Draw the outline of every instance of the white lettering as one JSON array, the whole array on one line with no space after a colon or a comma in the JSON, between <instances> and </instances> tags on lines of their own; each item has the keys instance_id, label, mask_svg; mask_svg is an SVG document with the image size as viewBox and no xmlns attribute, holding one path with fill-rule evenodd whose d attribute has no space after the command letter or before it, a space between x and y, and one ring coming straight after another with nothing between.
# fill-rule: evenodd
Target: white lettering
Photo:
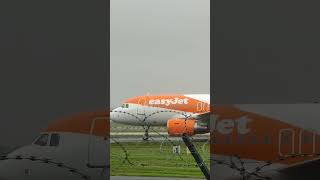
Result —
<instances>
[{"instance_id":1,"label":"white lettering","mask_svg":"<svg viewBox=\"0 0 320 180\"><path fill-rule=\"evenodd\" d=\"M149 103L150 105L154 105L155 101L154 100L150 100Z\"/></svg>"},{"instance_id":2,"label":"white lettering","mask_svg":"<svg viewBox=\"0 0 320 180\"><path fill-rule=\"evenodd\" d=\"M250 132L250 129L246 126L248 126L248 122L252 121L245 116L243 117L242 117L236 120L237 124L237 129L239 134L246 134Z\"/></svg>"},{"instance_id":3,"label":"white lettering","mask_svg":"<svg viewBox=\"0 0 320 180\"><path fill-rule=\"evenodd\" d=\"M184 100L183 99L179 99L178 102L178 104L183 104L184 102Z\"/></svg>"},{"instance_id":4,"label":"white lettering","mask_svg":"<svg viewBox=\"0 0 320 180\"><path fill-rule=\"evenodd\" d=\"M234 126L235 125L233 120L231 119L224 119L220 121L219 121L217 125L217 130L222 134L228 134L232 133Z\"/></svg>"},{"instance_id":5,"label":"white lettering","mask_svg":"<svg viewBox=\"0 0 320 180\"><path fill-rule=\"evenodd\" d=\"M157 105L161 104L159 99L155 99L154 101L156 102L153 104Z\"/></svg>"},{"instance_id":6,"label":"white lettering","mask_svg":"<svg viewBox=\"0 0 320 180\"><path fill-rule=\"evenodd\" d=\"M158 104L169 106L169 105L178 104L188 104L189 99L187 98L182 99L178 98L175 98L171 99L153 99L149 100L149 105L160 105Z\"/></svg>"},{"instance_id":7,"label":"white lettering","mask_svg":"<svg viewBox=\"0 0 320 180\"><path fill-rule=\"evenodd\" d=\"M251 118L250 120L247 116L240 117L239 119L220 119L219 121L219 116L215 115L211 115L210 118L210 131L213 132L216 130L220 133L223 134L231 134L234 130L236 127L238 135L239 134L246 134L250 132L250 128L248 126L249 122L251 122Z\"/></svg>"}]
</instances>

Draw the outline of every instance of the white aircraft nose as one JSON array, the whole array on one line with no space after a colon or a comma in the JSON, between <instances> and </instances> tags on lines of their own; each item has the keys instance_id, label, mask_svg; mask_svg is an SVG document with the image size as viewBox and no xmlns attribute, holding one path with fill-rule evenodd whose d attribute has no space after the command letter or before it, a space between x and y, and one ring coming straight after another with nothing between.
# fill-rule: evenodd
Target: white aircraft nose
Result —
<instances>
[{"instance_id":1,"label":"white aircraft nose","mask_svg":"<svg viewBox=\"0 0 320 180\"><path fill-rule=\"evenodd\" d=\"M110 114L110 120L115 122L119 122L120 120L120 111L119 113L120 109L119 108L115 108L117 109L112 110Z\"/></svg>"}]
</instances>

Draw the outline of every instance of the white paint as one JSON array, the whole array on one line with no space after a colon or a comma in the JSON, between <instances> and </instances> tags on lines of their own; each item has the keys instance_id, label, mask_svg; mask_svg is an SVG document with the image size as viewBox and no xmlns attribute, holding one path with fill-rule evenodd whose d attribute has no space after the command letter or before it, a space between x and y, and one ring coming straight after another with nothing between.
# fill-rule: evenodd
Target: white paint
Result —
<instances>
[{"instance_id":1,"label":"white paint","mask_svg":"<svg viewBox=\"0 0 320 180\"><path fill-rule=\"evenodd\" d=\"M178 104L183 105L181 104L188 105L189 103L189 99L187 98L182 99L178 98L174 98L170 99L153 99L149 100L149 105L164 105L168 106L174 104Z\"/></svg>"}]
</instances>

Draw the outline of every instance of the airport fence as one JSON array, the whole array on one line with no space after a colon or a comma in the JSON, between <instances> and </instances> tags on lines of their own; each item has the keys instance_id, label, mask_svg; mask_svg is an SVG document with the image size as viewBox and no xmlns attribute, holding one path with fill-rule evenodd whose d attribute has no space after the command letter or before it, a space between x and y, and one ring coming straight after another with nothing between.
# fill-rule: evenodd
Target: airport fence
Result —
<instances>
[{"instance_id":1,"label":"airport fence","mask_svg":"<svg viewBox=\"0 0 320 180\"><path fill-rule=\"evenodd\" d=\"M119 124L111 123L111 134L110 157L111 161L110 168L111 175L122 175L145 176L172 176L179 177L202 178L204 177L198 167L191 154L185 145L181 137L169 137L166 128L147 126L146 122L152 117L162 113L172 113L184 116L186 121L190 118L187 114L176 111L169 110L157 111L150 114L145 114L141 116L137 116L128 112L123 111L113 110L113 112L123 114L136 120L141 123L139 127L119 125ZM209 134L204 135L198 135L194 137L191 137L193 143L196 147L201 155L206 165L210 167L210 147ZM145 128L149 128L148 139L143 139Z\"/></svg>"},{"instance_id":2,"label":"airport fence","mask_svg":"<svg viewBox=\"0 0 320 180\"><path fill-rule=\"evenodd\" d=\"M141 122L140 128L124 126L120 128L111 126L111 144L110 148L111 166L110 170L112 175L131 175L142 176L155 175L159 176L159 174L142 173L146 170L153 171L149 168L159 168L160 173L165 169L169 169L166 164L172 165L172 168L180 169L181 168L193 167L195 171L201 172L198 168L198 166L184 145L181 138L170 138L164 128L150 127L149 132L150 137L147 142L141 138L146 127L146 122L149 118L161 113L175 113L178 115L182 115L187 122L191 117L182 112L167 110L150 113L139 117L130 113L122 111L112 111L125 114ZM315 158L320 156L320 153L298 154L291 154L277 157L277 158L262 162L250 161L246 160L235 154L223 158L223 159L210 156L210 144L214 142L210 139L210 135L200 135L191 137L194 144L200 153L204 161L207 166L218 165L223 166L237 172L241 179L268 180L272 179L272 177L267 175L264 171L269 167L275 164L280 164L282 162L297 158ZM183 177L195 177L204 178L204 176L197 174L189 174L182 172L180 174L176 174L176 176ZM129 167L138 171L130 174L122 171L116 171L119 169L123 169L128 170ZM163 162L167 161L168 163L156 166L152 166L153 162L158 160ZM140 154L134 154L140 150L146 154L151 153L148 155L144 156ZM213 149L216 144L213 144ZM170 174L164 174L166 175L170 176ZM169 163L172 160L172 164Z\"/></svg>"},{"instance_id":3,"label":"airport fence","mask_svg":"<svg viewBox=\"0 0 320 180\"><path fill-rule=\"evenodd\" d=\"M37 162L41 164L44 164L59 168L63 169L72 174L79 177L79 179L87 180L91 180L91 177L77 169L65 164L65 163L56 161L51 159L41 157L29 156L16 155L16 156L5 155L1 155L0 157L0 161L28 161ZM32 170L26 169L25 169L24 173L27 177L31 171Z\"/></svg>"}]
</instances>

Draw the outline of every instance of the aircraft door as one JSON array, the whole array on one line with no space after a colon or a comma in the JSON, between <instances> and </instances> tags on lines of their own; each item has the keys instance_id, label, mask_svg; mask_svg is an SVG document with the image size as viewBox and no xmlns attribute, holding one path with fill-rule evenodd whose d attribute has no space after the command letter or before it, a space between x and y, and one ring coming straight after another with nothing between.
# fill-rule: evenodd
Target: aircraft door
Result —
<instances>
[{"instance_id":1,"label":"aircraft door","mask_svg":"<svg viewBox=\"0 0 320 180\"><path fill-rule=\"evenodd\" d=\"M279 156L284 156L293 155L295 150L294 147L295 139L295 133L293 129L281 129L279 132L279 140L278 144L279 150L278 148Z\"/></svg>"},{"instance_id":2,"label":"aircraft door","mask_svg":"<svg viewBox=\"0 0 320 180\"><path fill-rule=\"evenodd\" d=\"M105 169L109 167L109 137L107 127L108 129L107 121L106 117L98 117L93 120L91 124L90 134L88 145L88 161L87 166L90 168L100 168L104 169L108 174L108 170Z\"/></svg>"},{"instance_id":3,"label":"aircraft door","mask_svg":"<svg viewBox=\"0 0 320 180\"><path fill-rule=\"evenodd\" d=\"M315 142L316 144L316 133L313 131L311 131L301 130L299 134L299 154L314 154L316 149Z\"/></svg>"},{"instance_id":4,"label":"aircraft door","mask_svg":"<svg viewBox=\"0 0 320 180\"><path fill-rule=\"evenodd\" d=\"M145 106L147 102L147 98L145 97L141 97L138 102L137 111L137 115L145 115Z\"/></svg>"}]
</instances>

